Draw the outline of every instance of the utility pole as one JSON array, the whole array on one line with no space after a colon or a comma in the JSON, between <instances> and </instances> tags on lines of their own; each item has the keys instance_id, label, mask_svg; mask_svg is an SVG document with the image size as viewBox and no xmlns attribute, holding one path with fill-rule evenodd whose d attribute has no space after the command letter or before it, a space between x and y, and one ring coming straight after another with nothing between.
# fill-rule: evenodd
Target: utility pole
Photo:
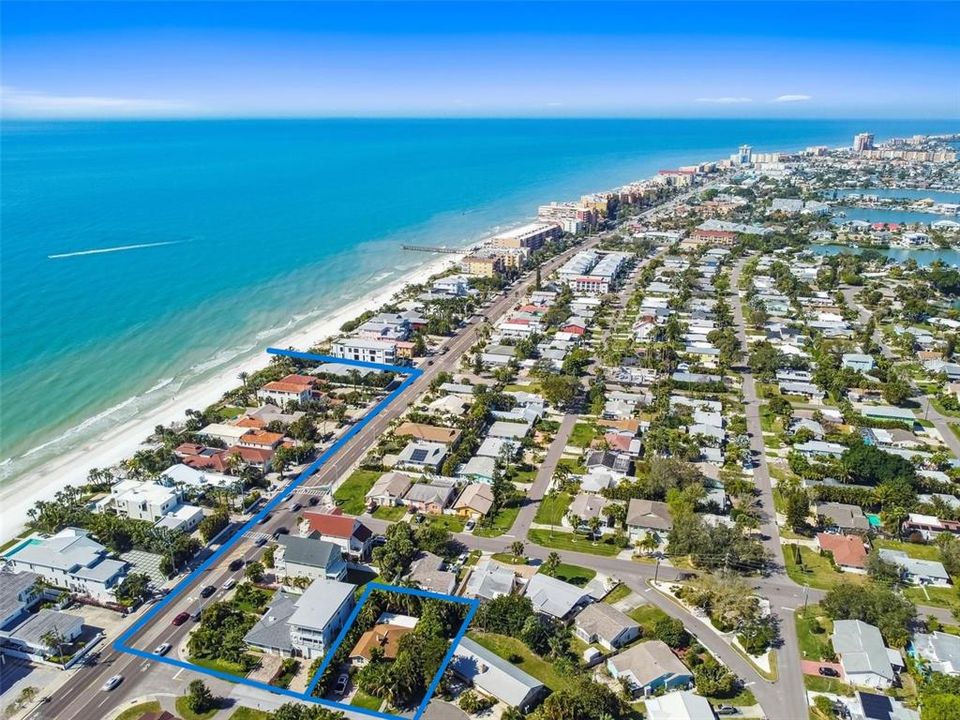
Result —
<instances>
[{"instance_id":1,"label":"utility pole","mask_svg":"<svg viewBox=\"0 0 960 720\"><path fill-rule=\"evenodd\" d=\"M660 560L659 556L656 560L655 573L654 582L655 584L658 580L658 576L660 564Z\"/></svg>"}]
</instances>

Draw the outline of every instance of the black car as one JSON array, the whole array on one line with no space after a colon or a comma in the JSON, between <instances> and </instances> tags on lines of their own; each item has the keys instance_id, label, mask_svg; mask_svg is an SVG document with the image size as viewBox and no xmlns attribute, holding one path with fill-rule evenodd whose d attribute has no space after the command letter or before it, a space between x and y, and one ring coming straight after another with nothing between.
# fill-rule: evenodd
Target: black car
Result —
<instances>
[{"instance_id":1,"label":"black car","mask_svg":"<svg viewBox=\"0 0 960 720\"><path fill-rule=\"evenodd\" d=\"M278 539L282 535L286 535L290 532L288 528L284 527L281 527L274 531L273 536L274 540Z\"/></svg>"},{"instance_id":2,"label":"black car","mask_svg":"<svg viewBox=\"0 0 960 720\"><path fill-rule=\"evenodd\" d=\"M308 502L310 506L316 506L319 502L319 498L316 496L311 496Z\"/></svg>"},{"instance_id":3,"label":"black car","mask_svg":"<svg viewBox=\"0 0 960 720\"><path fill-rule=\"evenodd\" d=\"M840 676L839 672L835 669L830 667L825 666L821 666L818 670L819 675L826 677L838 677Z\"/></svg>"},{"instance_id":4,"label":"black car","mask_svg":"<svg viewBox=\"0 0 960 720\"><path fill-rule=\"evenodd\" d=\"M242 568L245 564L243 558L239 558L232 560L228 567L231 572L236 571Z\"/></svg>"},{"instance_id":5,"label":"black car","mask_svg":"<svg viewBox=\"0 0 960 720\"><path fill-rule=\"evenodd\" d=\"M216 587L212 585L205 586L200 592L200 597L204 598L208 598L213 595L216 591Z\"/></svg>"},{"instance_id":6,"label":"black car","mask_svg":"<svg viewBox=\"0 0 960 720\"><path fill-rule=\"evenodd\" d=\"M263 524L270 520L272 516L269 512L268 514L264 515L258 522L258 524Z\"/></svg>"}]
</instances>

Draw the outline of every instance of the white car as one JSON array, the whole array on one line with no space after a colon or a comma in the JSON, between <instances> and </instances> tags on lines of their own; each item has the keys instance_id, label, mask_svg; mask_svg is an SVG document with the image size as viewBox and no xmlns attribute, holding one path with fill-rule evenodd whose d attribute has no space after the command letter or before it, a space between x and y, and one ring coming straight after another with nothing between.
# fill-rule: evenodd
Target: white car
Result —
<instances>
[{"instance_id":1,"label":"white car","mask_svg":"<svg viewBox=\"0 0 960 720\"><path fill-rule=\"evenodd\" d=\"M154 653L161 656L165 655L172 647L170 643L165 642L155 648Z\"/></svg>"},{"instance_id":2,"label":"white car","mask_svg":"<svg viewBox=\"0 0 960 720\"><path fill-rule=\"evenodd\" d=\"M222 584L222 588L225 592L229 590L236 586L237 582L235 578L230 578Z\"/></svg>"},{"instance_id":3,"label":"white car","mask_svg":"<svg viewBox=\"0 0 960 720\"><path fill-rule=\"evenodd\" d=\"M123 679L123 676L118 674L113 676L108 679L102 687L102 691L111 691L121 683Z\"/></svg>"}]
</instances>

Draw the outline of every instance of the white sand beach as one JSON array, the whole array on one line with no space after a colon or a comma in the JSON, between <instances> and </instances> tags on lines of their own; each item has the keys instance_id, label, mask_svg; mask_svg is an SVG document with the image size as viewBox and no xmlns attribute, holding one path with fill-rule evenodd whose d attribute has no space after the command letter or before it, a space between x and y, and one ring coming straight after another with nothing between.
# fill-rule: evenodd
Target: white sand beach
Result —
<instances>
[{"instance_id":1,"label":"white sand beach","mask_svg":"<svg viewBox=\"0 0 960 720\"><path fill-rule=\"evenodd\" d=\"M46 463L21 477L4 482L0 489L0 505L3 509L0 527L0 542L5 542L24 530L28 510L38 501L50 499L65 486L83 484L90 469L110 467L135 453L157 425L183 420L186 409L206 407L218 401L225 392L238 385L238 373L251 373L268 365L269 357L264 351L222 370L210 379L183 388L167 401L132 421L85 438L81 446ZM277 347L290 347L305 349L337 334L343 323L369 310L376 310L407 285L420 283L460 261L476 245L472 245L459 254L451 254L432 260L401 278L368 295L346 305L337 312L272 344Z\"/></svg>"}]
</instances>

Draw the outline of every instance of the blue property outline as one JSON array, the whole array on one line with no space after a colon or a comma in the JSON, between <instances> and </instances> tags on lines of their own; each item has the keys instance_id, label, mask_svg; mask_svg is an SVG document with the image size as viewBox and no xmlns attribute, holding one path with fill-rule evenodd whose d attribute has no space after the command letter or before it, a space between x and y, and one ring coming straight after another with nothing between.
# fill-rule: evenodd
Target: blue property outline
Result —
<instances>
[{"instance_id":1,"label":"blue property outline","mask_svg":"<svg viewBox=\"0 0 960 720\"><path fill-rule=\"evenodd\" d=\"M451 661L456 648L464 636L471 621L479 605L479 600L418 589L389 585L371 581L365 587L352 612L334 642L325 653L323 660L307 688L306 695L312 695L324 672L332 661L335 654L351 629L363 606L369 598L370 594L375 590L435 599L467 605L469 609L457 633L452 640L446 654L430 684L412 719L417 720L425 710L439 683L445 670ZM374 712L378 717L391 719L405 717L386 713ZM357 706L339 704L343 707L353 709Z\"/></svg>"},{"instance_id":2,"label":"blue property outline","mask_svg":"<svg viewBox=\"0 0 960 720\"><path fill-rule=\"evenodd\" d=\"M316 697L205 667L181 660L138 649L128 644L131 638L180 596L187 586L228 553L238 541L312 476L375 417L385 409L417 379L424 373L420 368L375 363L268 347L267 354L323 363L344 365L406 375L406 379L377 404L329 448L307 467L256 514L230 536L221 547L182 580L160 601L111 644L115 650L145 659L204 674L236 684L242 684L299 701L304 701L387 720L396 720L399 716ZM420 591L415 592L419 594L472 604L466 620L449 648L442 664L413 720L419 720L456 648L476 610L477 600ZM394 591L406 591L410 589L387 587Z\"/></svg>"}]
</instances>

